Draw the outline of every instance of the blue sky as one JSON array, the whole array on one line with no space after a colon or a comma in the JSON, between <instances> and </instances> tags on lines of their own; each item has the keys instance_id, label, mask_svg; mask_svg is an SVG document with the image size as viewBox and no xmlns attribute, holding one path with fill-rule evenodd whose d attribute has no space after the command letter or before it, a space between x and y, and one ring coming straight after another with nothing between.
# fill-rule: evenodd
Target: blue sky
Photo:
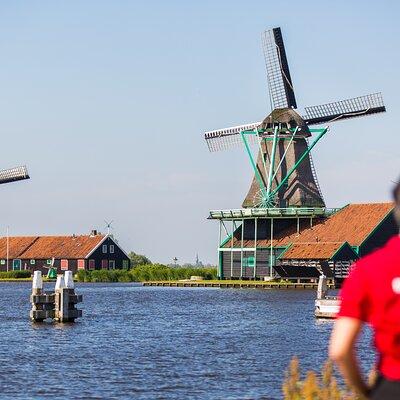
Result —
<instances>
[{"instance_id":1,"label":"blue sky","mask_svg":"<svg viewBox=\"0 0 400 400\"><path fill-rule=\"evenodd\" d=\"M388 201L391 182L399 176L400 142L398 131L399 85L398 77L400 28L397 20L400 10L399 2L327 1L278 2L274 1L167 1L36 1L0 1L0 128L2 140L1 168L26 163L32 177L30 181L2 186L0 232L4 232L8 224L13 235L86 233L93 227L104 231L104 219L114 220L114 233L124 248L146 254L154 261L169 262L176 256L182 262L193 262L197 252L204 262L216 262L217 225L206 219L209 209L238 208L250 184L252 172L243 149L210 154L203 139L203 131L262 119L270 111L264 62L261 50L260 35L264 29L281 25L298 104L302 107L382 91L388 111L385 115L336 123L312 153L321 186L329 206L340 206L352 202Z\"/></svg>"}]
</instances>

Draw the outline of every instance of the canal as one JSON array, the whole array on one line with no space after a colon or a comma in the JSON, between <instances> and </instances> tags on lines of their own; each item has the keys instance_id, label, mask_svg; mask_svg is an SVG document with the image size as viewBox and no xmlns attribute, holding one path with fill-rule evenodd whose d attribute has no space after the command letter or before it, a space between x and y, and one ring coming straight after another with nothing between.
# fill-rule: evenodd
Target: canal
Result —
<instances>
[{"instance_id":1,"label":"canal","mask_svg":"<svg viewBox=\"0 0 400 400\"><path fill-rule=\"evenodd\" d=\"M3 370L0 376L0 398L29 399L224 399L282 399L281 388L285 370L292 356L297 355L304 370L320 368L326 358L327 345L332 323L315 321L313 314L314 290L277 290L143 287L135 284L77 284L77 292L84 295L84 318L71 325L33 324L28 320L30 283L1 283L0 312L0 357ZM374 356L369 349L370 332L365 330L360 344L364 369L369 369Z\"/></svg>"}]
</instances>

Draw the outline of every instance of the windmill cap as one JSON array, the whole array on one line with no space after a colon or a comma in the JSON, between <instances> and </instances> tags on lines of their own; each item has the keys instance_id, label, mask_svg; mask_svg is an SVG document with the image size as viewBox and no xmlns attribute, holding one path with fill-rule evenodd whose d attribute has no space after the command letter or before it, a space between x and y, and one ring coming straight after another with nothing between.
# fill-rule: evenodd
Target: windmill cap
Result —
<instances>
[{"instance_id":1,"label":"windmill cap","mask_svg":"<svg viewBox=\"0 0 400 400\"><path fill-rule=\"evenodd\" d=\"M290 108L282 108L273 110L262 122L259 127L259 129L266 130L272 130L277 124L281 124L282 128L294 129L297 127L299 128L296 135L307 136L305 137L311 136L309 129L303 118L294 110Z\"/></svg>"}]
</instances>

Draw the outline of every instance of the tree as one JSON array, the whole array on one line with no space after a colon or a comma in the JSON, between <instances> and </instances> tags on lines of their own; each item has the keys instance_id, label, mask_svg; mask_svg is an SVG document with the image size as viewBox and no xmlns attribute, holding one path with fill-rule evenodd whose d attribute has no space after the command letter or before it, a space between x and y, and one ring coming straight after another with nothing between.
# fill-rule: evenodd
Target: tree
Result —
<instances>
[{"instance_id":1,"label":"tree","mask_svg":"<svg viewBox=\"0 0 400 400\"><path fill-rule=\"evenodd\" d=\"M132 251L132 252L129 253L129 257L131 262L131 266L132 268L138 265L145 265L152 264L152 263L146 256L138 254Z\"/></svg>"}]
</instances>

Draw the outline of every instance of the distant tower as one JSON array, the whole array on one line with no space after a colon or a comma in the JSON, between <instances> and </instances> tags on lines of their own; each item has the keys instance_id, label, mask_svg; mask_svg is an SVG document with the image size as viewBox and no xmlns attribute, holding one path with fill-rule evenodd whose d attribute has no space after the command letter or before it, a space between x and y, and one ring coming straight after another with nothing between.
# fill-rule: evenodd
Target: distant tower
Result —
<instances>
[{"instance_id":1,"label":"distant tower","mask_svg":"<svg viewBox=\"0 0 400 400\"><path fill-rule=\"evenodd\" d=\"M196 261L195 264L197 268L200 264L198 253L196 255Z\"/></svg>"}]
</instances>

